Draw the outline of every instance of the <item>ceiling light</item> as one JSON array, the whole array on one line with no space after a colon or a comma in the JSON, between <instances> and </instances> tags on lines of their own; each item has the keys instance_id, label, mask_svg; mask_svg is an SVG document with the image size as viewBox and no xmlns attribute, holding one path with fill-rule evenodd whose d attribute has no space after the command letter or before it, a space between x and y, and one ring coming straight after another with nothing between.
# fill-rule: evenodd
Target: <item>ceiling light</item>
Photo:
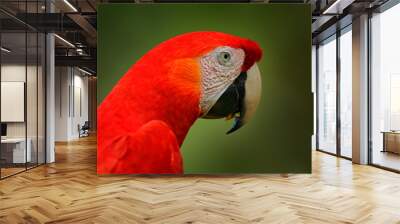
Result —
<instances>
[{"instance_id":1,"label":"ceiling light","mask_svg":"<svg viewBox=\"0 0 400 224\"><path fill-rule=\"evenodd\" d=\"M60 36L56 34L53 35L62 41L66 44L73 48L75 48L75 45L74 45L70 42Z\"/></svg>"},{"instance_id":2,"label":"ceiling light","mask_svg":"<svg viewBox=\"0 0 400 224\"><path fill-rule=\"evenodd\" d=\"M84 55L83 49L79 48L77 48L76 51L78 55Z\"/></svg>"},{"instance_id":3,"label":"ceiling light","mask_svg":"<svg viewBox=\"0 0 400 224\"><path fill-rule=\"evenodd\" d=\"M0 47L1 51L3 51L7 53L10 53L12 51L4 47L1 47L1 49Z\"/></svg>"},{"instance_id":4,"label":"ceiling light","mask_svg":"<svg viewBox=\"0 0 400 224\"><path fill-rule=\"evenodd\" d=\"M337 0L327 8L324 10L322 14L339 14L343 13L343 10L354 2L354 0Z\"/></svg>"},{"instance_id":5,"label":"ceiling light","mask_svg":"<svg viewBox=\"0 0 400 224\"><path fill-rule=\"evenodd\" d=\"M94 75L93 74L85 70L78 67L77 67L79 71L80 71L90 76Z\"/></svg>"},{"instance_id":6,"label":"ceiling light","mask_svg":"<svg viewBox=\"0 0 400 224\"><path fill-rule=\"evenodd\" d=\"M78 10L67 0L63 0L65 4L69 6L74 12L78 12Z\"/></svg>"}]
</instances>

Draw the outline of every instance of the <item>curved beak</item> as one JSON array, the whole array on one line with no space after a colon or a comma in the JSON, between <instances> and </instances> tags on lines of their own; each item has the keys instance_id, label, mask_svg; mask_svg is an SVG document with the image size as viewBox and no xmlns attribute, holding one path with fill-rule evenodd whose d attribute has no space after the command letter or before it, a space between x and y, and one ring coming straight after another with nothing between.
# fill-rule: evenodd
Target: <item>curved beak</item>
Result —
<instances>
[{"instance_id":1,"label":"curved beak","mask_svg":"<svg viewBox=\"0 0 400 224\"><path fill-rule=\"evenodd\" d=\"M213 119L226 117L227 119L234 118L234 123L231 129L226 133L229 134L237 130L248 122L254 114L258 106L261 96L261 79L260 72L256 63L246 72L242 72L221 96L207 114L203 118Z\"/></svg>"}]
</instances>

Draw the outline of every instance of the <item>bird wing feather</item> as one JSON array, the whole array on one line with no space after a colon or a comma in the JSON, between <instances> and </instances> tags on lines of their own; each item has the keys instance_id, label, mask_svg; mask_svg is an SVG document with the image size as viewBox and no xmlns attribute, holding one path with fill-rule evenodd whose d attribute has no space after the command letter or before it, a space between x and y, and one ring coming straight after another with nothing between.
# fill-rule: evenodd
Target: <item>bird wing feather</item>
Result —
<instances>
[{"instance_id":1,"label":"bird wing feather","mask_svg":"<svg viewBox=\"0 0 400 224\"><path fill-rule=\"evenodd\" d=\"M182 159L175 134L165 122L158 120L152 120L144 125L135 132L133 133L120 133L111 139L103 139L103 145L99 151L98 172L100 174L180 174L183 172Z\"/></svg>"}]
</instances>

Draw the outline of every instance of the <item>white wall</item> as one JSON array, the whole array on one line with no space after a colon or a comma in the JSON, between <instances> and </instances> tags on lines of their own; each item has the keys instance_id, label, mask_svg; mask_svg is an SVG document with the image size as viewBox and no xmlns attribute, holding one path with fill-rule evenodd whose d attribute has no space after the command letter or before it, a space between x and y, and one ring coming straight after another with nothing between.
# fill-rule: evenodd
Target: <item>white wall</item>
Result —
<instances>
[{"instance_id":1,"label":"white wall","mask_svg":"<svg viewBox=\"0 0 400 224\"><path fill-rule=\"evenodd\" d=\"M7 137L12 138L24 138L25 134L30 141L31 154L34 162L36 162L36 158L38 158L40 163L44 162L45 139L44 136L45 132L44 127L45 124L44 107L44 76L42 72L42 67L38 66L38 71L36 66L28 65L27 67L23 64L14 63L12 64L3 64L1 67L1 82L14 81L22 82L26 83L26 107L22 108L22 110L26 110L27 120L23 122L7 122ZM1 108L1 110L10 110L10 108ZM36 156L38 152L40 156ZM7 97L6 95L1 97Z\"/></svg>"},{"instance_id":2,"label":"white wall","mask_svg":"<svg viewBox=\"0 0 400 224\"><path fill-rule=\"evenodd\" d=\"M88 121L88 77L75 68L69 67L56 67L55 109L55 141L67 141L79 138L78 125L83 125L85 121Z\"/></svg>"},{"instance_id":3,"label":"white wall","mask_svg":"<svg viewBox=\"0 0 400 224\"><path fill-rule=\"evenodd\" d=\"M1 81L6 81L4 82L11 81L26 82L25 78L26 74L26 68L28 76L29 86L36 86L36 80L30 75L36 76L36 66L29 66L25 67L25 64L22 65L18 64L5 64L1 66ZM7 122L7 133L8 137L25 137L25 122ZM28 112L35 110L36 112L36 88L27 88L27 103L30 108ZM36 125L36 120L37 118L36 113L27 113L28 122L34 122ZM35 126L32 124L28 124L28 128ZM3 110L7 110L7 108L0 108ZM28 138L29 136L29 129L28 131ZM36 126L34 128L36 131Z\"/></svg>"},{"instance_id":4,"label":"white wall","mask_svg":"<svg viewBox=\"0 0 400 224\"><path fill-rule=\"evenodd\" d=\"M77 70L75 70L74 81L73 86L74 84L73 100L74 98L74 108L72 109L73 113L72 126L71 135L75 138L79 137L78 128L77 129L78 124L83 125L85 121L88 121L88 77L86 76L82 76L83 73L76 73Z\"/></svg>"},{"instance_id":5,"label":"white wall","mask_svg":"<svg viewBox=\"0 0 400 224\"><path fill-rule=\"evenodd\" d=\"M55 43L54 34L48 33L46 36L46 80L45 78L46 86L46 131L46 163L50 163L55 162ZM46 1L46 6L50 12L54 11L54 8L50 1Z\"/></svg>"},{"instance_id":6,"label":"white wall","mask_svg":"<svg viewBox=\"0 0 400 224\"><path fill-rule=\"evenodd\" d=\"M25 73L26 75L25 68L26 70L25 65L13 64L10 64L6 65L2 65L1 68L1 81L18 81L25 82ZM25 137L25 123L23 122L10 122L12 123L7 123L7 137ZM28 67L28 71L32 69L32 67ZM1 108L2 110L6 110L8 108Z\"/></svg>"},{"instance_id":7,"label":"white wall","mask_svg":"<svg viewBox=\"0 0 400 224\"><path fill-rule=\"evenodd\" d=\"M67 141L68 139L69 126L68 124L69 110L68 112L69 105L68 100L69 102L69 96L68 96L70 80L69 71L67 67L56 67L55 70L55 141Z\"/></svg>"}]
</instances>

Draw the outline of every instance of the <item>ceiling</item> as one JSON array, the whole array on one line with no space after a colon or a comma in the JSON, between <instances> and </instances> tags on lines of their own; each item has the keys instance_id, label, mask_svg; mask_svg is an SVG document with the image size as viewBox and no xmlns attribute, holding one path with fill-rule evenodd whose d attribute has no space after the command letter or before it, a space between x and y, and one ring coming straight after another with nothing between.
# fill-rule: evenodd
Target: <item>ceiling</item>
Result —
<instances>
[{"instance_id":1,"label":"ceiling","mask_svg":"<svg viewBox=\"0 0 400 224\"><path fill-rule=\"evenodd\" d=\"M1 0L0 5L0 15L1 27L4 39L2 43L8 43L8 47L13 49L14 54L23 54L25 43L24 35L19 33L24 32L27 28L29 31L48 32L55 32L60 38L55 38L56 50L56 62L60 65L85 66L89 69L95 72L96 68L97 16L96 8L98 4L107 3L149 3L194 2L248 2L256 4L263 3L293 3L291 4L303 3L310 4L312 11L312 34L314 42L317 42L319 38L329 35L329 28L332 28L336 23L339 20L378 6L384 3L387 0L231 0L227 1L221 0L137 0L46 0ZM29 43L27 50L29 54L35 48L34 43Z\"/></svg>"}]
</instances>

